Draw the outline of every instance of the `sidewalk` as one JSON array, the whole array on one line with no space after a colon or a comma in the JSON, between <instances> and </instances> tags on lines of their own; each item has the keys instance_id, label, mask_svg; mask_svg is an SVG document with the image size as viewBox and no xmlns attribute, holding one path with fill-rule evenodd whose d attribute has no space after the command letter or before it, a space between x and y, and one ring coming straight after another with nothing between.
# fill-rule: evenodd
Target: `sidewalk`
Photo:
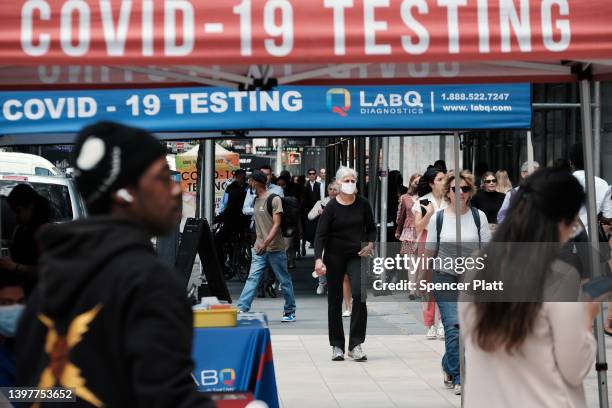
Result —
<instances>
[{"instance_id":1,"label":"sidewalk","mask_svg":"<svg viewBox=\"0 0 612 408\"><path fill-rule=\"evenodd\" d=\"M409 408L424 408L461 407L461 398L443 386L440 364L445 342L438 340L426 340L425 335L426 331L421 322L421 307L419 303L385 298L368 298L368 336L363 347L368 356L368 362L358 363L348 359L343 362L333 362L327 335L327 309L326 296L315 296L317 281L311 277L312 267L312 258L298 260L297 269L290 271L294 280L297 307L295 323L281 323L283 300L281 293L277 298L255 299L251 310L265 312L268 316L270 326L277 384L281 406L285 408L325 408L329 407L372 408L396 407ZM584 383L589 408L599 408L596 375L594 369ZM242 286L240 282L228 282L234 302L238 299ZM612 343L606 338L608 359L612 358ZM349 318L344 318L344 328L347 335L349 330ZM612 383L609 388L609 397L612 401ZM608 374L608 382L612 381L612 375Z\"/></svg>"},{"instance_id":2,"label":"sidewalk","mask_svg":"<svg viewBox=\"0 0 612 408\"><path fill-rule=\"evenodd\" d=\"M334 362L330 360L330 349L326 335L272 335L277 382L282 407L314 407L318 408L337 407L367 408L376 407L429 407L433 408L452 407L460 407L460 398L443 386L440 366L440 355L444 347L443 341L435 340L426 341L423 335L370 335L363 346L370 359L364 363L358 363L348 359L343 362Z\"/></svg>"}]
</instances>

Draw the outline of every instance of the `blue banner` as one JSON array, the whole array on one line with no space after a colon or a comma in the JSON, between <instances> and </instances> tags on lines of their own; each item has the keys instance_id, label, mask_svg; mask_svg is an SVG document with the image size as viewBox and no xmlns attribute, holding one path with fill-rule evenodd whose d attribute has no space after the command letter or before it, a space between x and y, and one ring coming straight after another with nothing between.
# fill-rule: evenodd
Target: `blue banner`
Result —
<instances>
[{"instance_id":1,"label":"blue banner","mask_svg":"<svg viewBox=\"0 0 612 408\"><path fill-rule=\"evenodd\" d=\"M206 131L259 129L288 130L349 130L368 129L391 130L439 130L531 128L531 93L529 84L488 84L484 85L382 86L357 86L335 87L311 86L282 86L270 91L239 91L226 88L177 88L32 92L0 92L0 134L76 132L85 125L98 120L110 120L145 128L153 132Z\"/></svg>"}]
</instances>

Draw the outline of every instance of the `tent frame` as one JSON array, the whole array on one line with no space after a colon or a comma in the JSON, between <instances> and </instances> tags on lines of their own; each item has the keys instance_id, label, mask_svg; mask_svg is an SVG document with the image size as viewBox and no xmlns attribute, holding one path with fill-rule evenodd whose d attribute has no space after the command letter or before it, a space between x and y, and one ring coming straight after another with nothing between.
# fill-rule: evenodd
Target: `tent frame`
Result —
<instances>
[{"instance_id":1,"label":"tent frame","mask_svg":"<svg viewBox=\"0 0 612 408\"><path fill-rule=\"evenodd\" d=\"M580 108L584 146L584 153L588 225L591 248L591 261L594 277L602 275L597 250L598 246L596 205L595 198L595 176L598 172L595 167L594 146L593 138L599 141L600 113L599 83L595 84L595 103L591 103L591 74L589 68L590 63L584 63L578 72L574 71L578 77L580 98ZM204 85L235 87L251 87L258 82L267 85L269 81L270 65L265 65L259 70L262 75L262 81L254 81L252 74L255 70L250 66L246 77L234 74L214 71L207 68L190 67L191 72L205 74L214 74L226 80L200 77L166 70L131 66L113 68L153 75L161 75ZM205 193L200 195L198 206L200 216L212 220L213 210L212 201L204 198L212 198L212 188L214 181L214 140L210 138L203 141L202 151L203 157L200 170L205 177L200 177L198 190ZM597 341L596 369L598 378L599 407L608 407L607 370L603 329L604 318L602 310L596 318L594 330ZM381 218L380 243L384 244L387 240L386 231L388 178L389 138L384 136L382 146L383 153L380 214ZM344 64L279 78L276 83L283 84L304 80L324 74L360 67L365 64ZM455 175L460 173L459 162L460 139L459 132L455 130L454 135ZM547 107L568 108L577 108L576 103L564 104L534 104L533 108ZM516 61L512 62L489 62L494 65L523 66L527 64L536 68L538 64ZM459 214L460 178L455 176L456 214ZM461 217L456 216L457 243L461 241ZM557 67L546 65L547 69L552 69L566 72L569 66ZM592 110L593 106L596 110L595 118L596 132L594 136ZM385 136L397 136L397 132L388 132ZM531 153L529 159L531 169L533 157ZM10 137L2 136L0 140L4 139L10 141ZM223 137L223 132L216 132L219 136ZM339 132L332 132L337 136Z\"/></svg>"}]
</instances>

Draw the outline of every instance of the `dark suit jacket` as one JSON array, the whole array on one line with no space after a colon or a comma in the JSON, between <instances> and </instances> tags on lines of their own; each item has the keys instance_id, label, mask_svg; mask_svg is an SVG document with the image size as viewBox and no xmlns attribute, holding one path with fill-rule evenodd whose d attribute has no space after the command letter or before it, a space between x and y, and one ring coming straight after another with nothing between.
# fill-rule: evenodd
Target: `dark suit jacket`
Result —
<instances>
[{"instance_id":1,"label":"dark suit jacket","mask_svg":"<svg viewBox=\"0 0 612 408\"><path fill-rule=\"evenodd\" d=\"M308 180L305 185L304 208L306 213L310 211L317 201L321 200L320 187L320 183L316 181L312 187Z\"/></svg>"}]
</instances>

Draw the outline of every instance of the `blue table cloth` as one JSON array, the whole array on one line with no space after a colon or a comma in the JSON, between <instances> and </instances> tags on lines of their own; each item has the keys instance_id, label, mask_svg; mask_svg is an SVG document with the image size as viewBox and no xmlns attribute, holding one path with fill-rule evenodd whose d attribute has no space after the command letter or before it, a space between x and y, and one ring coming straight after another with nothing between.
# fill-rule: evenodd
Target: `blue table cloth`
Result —
<instances>
[{"instance_id":1,"label":"blue table cloth","mask_svg":"<svg viewBox=\"0 0 612 408\"><path fill-rule=\"evenodd\" d=\"M270 336L266 316L262 313L243 313L238 316L238 325L234 327L210 328L194 328L193 355L195 366L193 374L194 379L198 385L198 389L203 392L252 392L255 398L266 402L270 408L278 408L279 404L276 385Z\"/></svg>"}]
</instances>

